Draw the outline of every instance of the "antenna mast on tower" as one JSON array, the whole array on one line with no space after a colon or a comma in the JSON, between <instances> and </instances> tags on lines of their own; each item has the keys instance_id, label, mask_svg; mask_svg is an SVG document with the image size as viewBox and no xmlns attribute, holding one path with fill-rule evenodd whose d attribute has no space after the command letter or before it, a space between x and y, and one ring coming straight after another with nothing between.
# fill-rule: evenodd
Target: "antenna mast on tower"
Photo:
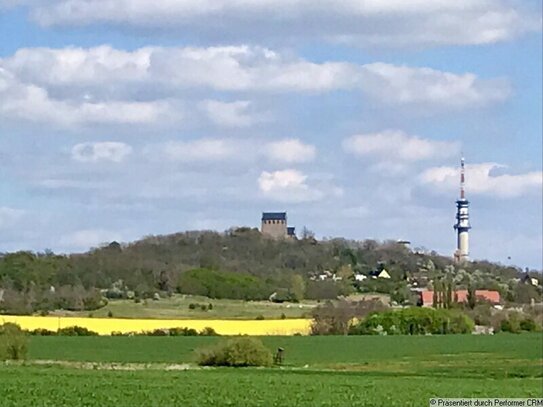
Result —
<instances>
[{"instance_id":1,"label":"antenna mast on tower","mask_svg":"<svg viewBox=\"0 0 543 407\"><path fill-rule=\"evenodd\" d=\"M454 256L456 262L461 263L469 260L469 231L471 228L469 220L469 202L465 196L465 160L463 155L461 159L460 184L460 197L456 202L457 211L456 216L456 223L453 228L457 231L457 249Z\"/></svg>"}]
</instances>

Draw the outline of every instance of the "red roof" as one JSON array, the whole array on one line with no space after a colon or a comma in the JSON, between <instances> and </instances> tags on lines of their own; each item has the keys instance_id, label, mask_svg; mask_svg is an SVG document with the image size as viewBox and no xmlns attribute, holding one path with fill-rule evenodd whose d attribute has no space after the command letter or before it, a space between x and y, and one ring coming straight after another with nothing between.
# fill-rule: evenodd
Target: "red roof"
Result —
<instances>
[{"instance_id":1,"label":"red roof","mask_svg":"<svg viewBox=\"0 0 543 407\"><path fill-rule=\"evenodd\" d=\"M488 290L476 290L475 294L478 299L491 302L493 304L500 304L500 295L498 291ZM433 303L433 291L422 291L421 293L423 306L431 306ZM458 299L458 302L467 302L467 290L458 290L455 292Z\"/></svg>"}]
</instances>

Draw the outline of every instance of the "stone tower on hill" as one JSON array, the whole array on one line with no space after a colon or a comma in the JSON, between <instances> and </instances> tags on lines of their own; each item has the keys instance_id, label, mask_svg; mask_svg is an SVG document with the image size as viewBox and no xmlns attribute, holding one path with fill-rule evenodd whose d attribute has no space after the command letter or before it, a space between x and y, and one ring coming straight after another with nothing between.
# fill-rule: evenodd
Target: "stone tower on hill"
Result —
<instances>
[{"instance_id":1,"label":"stone tower on hill","mask_svg":"<svg viewBox=\"0 0 543 407\"><path fill-rule=\"evenodd\" d=\"M287 212L265 212L262 214L261 227L261 233L274 238L282 238L295 237L295 228L287 226Z\"/></svg>"}]
</instances>

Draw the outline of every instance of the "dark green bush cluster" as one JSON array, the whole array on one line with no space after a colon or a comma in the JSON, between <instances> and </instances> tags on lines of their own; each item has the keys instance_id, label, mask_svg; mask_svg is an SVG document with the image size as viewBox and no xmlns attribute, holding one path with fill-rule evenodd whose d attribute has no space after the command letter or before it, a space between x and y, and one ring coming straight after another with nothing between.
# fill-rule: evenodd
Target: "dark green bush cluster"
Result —
<instances>
[{"instance_id":1,"label":"dark green bush cluster","mask_svg":"<svg viewBox=\"0 0 543 407\"><path fill-rule=\"evenodd\" d=\"M211 303L207 304L194 303L190 303L188 307L190 310L194 310L199 309L203 311L213 310L213 306Z\"/></svg>"},{"instance_id":2,"label":"dark green bush cluster","mask_svg":"<svg viewBox=\"0 0 543 407\"><path fill-rule=\"evenodd\" d=\"M197 360L199 365L206 366L221 366L238 367L261 366L271 366L273 362L273 356L271 351L259 340L255 338L244 337L230 339L215 346L197 351Z\"/></svg>"},{"instance_id":3,"label":"dark green bush cluster","mask_svg":"<svg viewBox=\"0 0 543 407\"><path fill-rule=\"evenodd\" d=\"M181 327L177 327L175 328L164 328L156 329L151 331L139 332L131 332L125 333L114 331L110 334L113 336L220 336L214 329L210 327L206 327L199 331L191 328Z\"/></svg>"},{"instance_id":4,"label":"dark green bush cluster","mask_svg":"<svg viewBox=\"0 0 543 407\"><path fill-rule=\"evenodd\" d=\"M177 286L178 291L185 294L199 295L219 299L225 298L234 299L257 300L267 299L272 292L268 285L260 278L252 275L240 273L201 268L187 271L181 274L178 279Z\"/></svg>"},{"instance_id":5,"label":"dark green bush cluster","mask_svg":"<svg viewBox=\"0 0 543 407\"><path fill-rule=\"evenodd\" d=\"M41 328L37 328L37 329L29 331L28 332L30 335L35 336L56 336L57 334L57 332L46 329Z\"/></svg>"},{"instance_id":6,"label":"dark green bush cluster","mask_svg":"<svg viewBox=\"0 0 543 407\"><path fill-rule=\"evenodd\" d=\"M96 336L100 335L96 332L80 326L72 326L68 327L62 328L57 331L47 330L49 329L38 328L33 330L25 331L27 333L32 336Z\"/></svg>"},{"instance_id":7,"label":"dark green bush cluster","mask_svg":"<svg viewBox=\"0 0 543 407\"><path fill-rule=\"evenodd\" d=\"M98 333L88 329L84 327L76 326L72 326L68 327L62 328L57 331L57 335L60 336L98 336Z\"/></svg>"},{"instance_id":8,"label":"dark green bush cluster","mask_svg":"<svg viewBox=\"0 0 543 407\"><path fill-rule=\"evenodd\" d=\"M505 318L501 320L499 326L495 326L495 331L500 332L518 333L525 332L532 332L540 330L534 319L530 317L522 317L519 313L515 312L510 312Z\"/></svg>"},{"instance_id":9,"label":"dark green bush cluster","mask_svg":"<svg viewBox=\"0 0 543 407\"><path fill-rule=\"evenodd\" d=\"M468 316L457 310L410 307L401 310L376 313L370 315L358 324L351 327L349 334L356 335L365 335L386 334L390 335L399 334L415 335L428 334L460 334L471 333L474 327L474 323Z\"/></svg>"},{"instance_id":10,"label":"dark green bush cluster","mask_svg":"<svg viewBox=\"0 0 543 407\"><path fill-rule=\"evenodd\" d=\"M26 332L17 325L12 323L6 323L0 326L0 360L18 360L26 358L27 352L27 345L28 341Z\"/></svg>"}]
</instances>

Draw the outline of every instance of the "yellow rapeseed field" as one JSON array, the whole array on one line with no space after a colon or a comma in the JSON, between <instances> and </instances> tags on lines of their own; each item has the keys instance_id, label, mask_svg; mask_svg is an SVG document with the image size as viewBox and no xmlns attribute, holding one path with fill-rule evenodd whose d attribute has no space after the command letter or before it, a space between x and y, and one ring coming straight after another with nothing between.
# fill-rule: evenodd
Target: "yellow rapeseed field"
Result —
<instances>
[{"instance_id":1,"label":"yellow rapeseed field","mask_svg":"<svg viewBox=\"0 0 543 407\"><path fill-rule=\"evenodd\" d=\"M164 328L184 327L195 329L199 331L206 327L211 327L218 333L222 335L280 335L309 334L311 320L305 319L263 320L200 320L134 319L100 318L21 316L0 315L0 324L9 322L18 324L22 328L27 330L44 329L53 331L72 326L80 326L96 332L101 335L109 335L113 332L119 332L123 333L149 331Z\"/></svg>"}]
</instances>

